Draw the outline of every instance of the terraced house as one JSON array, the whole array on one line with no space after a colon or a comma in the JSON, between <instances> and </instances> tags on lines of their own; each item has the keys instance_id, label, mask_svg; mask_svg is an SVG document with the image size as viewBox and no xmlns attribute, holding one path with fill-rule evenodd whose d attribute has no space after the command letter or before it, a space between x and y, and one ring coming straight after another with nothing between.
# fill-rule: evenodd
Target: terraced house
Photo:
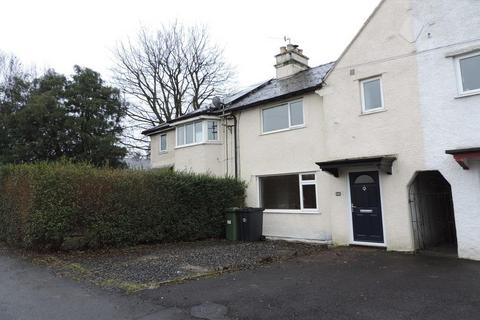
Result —
<instances>
[{"instance_id":1,"label":"terraced house","mask_svg":"<svg viewBox=\"0 0 480 320\"><path fill-rule=\"evenodd\" d=\"M445 250L464 258L480 259L480 2L473 0L383 0L337 61L309 68L307 55L296 45L286 45L276 56L276 78L257 84L222 100L216 99L211 107L201 109L144 132L151 137L151 166L237 177L248 182L247 205L265 207L263 234L267 237L348 245L352 244L385 247L389 250L407 251L422 250Z\"/></svg>"}]
</instances>

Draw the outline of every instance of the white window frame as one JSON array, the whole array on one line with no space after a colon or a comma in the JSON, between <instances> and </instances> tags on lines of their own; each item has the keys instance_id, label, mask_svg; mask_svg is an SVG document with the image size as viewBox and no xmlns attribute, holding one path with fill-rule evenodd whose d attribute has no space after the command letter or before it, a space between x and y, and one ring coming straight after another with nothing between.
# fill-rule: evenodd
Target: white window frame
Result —
<instances>
[{"instance_id":1,"label":"white window frame","mask_svg":"<svg viewBox=\"0 0 480 320\"><path fill-rule=\"evenodd\" d=\"M167 134L165 133L161 134L160 133L159 142L159 153L166 153L168 149L168 147ZM165 137L165 149L162 149L162 137Z\"/></svg>"},{"instance_id":2,"label":"white window frame","mask_svg":"<svg viewBox=\"0 0 480 320\"><path fill-rule=\"evenodd\" d=\"M260 120L261 118L261 133L264 134L268 134L286 131L305 127L305 110L304 106L303 99L296 99L298 100L294 100L273 106L265 107L260 110L261 115ZM274 108L284 106L282 105L287 105L288 107L288 125L290 125L286 128L275 130L269 131L265 131L264 128L264 110L266 110ZM298 102L302 102L302 107L303 123L298 125L292 125L291 122L291 104L296 103Z\"/></svg>"},{"instance_id":3,"label":"white window frame","mask_svg":"<svg viewBox=\"0 0 480 320\"><path fill-rule=\"evenodd\" d=\"M366 114L373 113L385 110L384 98L383 89L382 77L380 76L376 76L374 77L367 78L360 80L361 97L362 113L362 114ZM366 110L365 99L364 84L370 82L375 81L379 79L380 89L381 101L382 107Z\"/></svg>"},{"instance_id":4,"label":"white window frame","mask_svg":"<svg viewBox=\"0 0 480 320\"><path fill-rule=\"evenodd\" d=\"M301 209L302 212L318 212L318 201L317 182L317 178L315 173L300 173L299 176L300 193ZM307 186L305 185L313 185L315 186L316 208L304 208L303 186ZM303 180L302 176L305 175L310 175L313 174L314 176L314 180Z\"/></svg>"},{"instance_id":5,"label":"white window frame","mask_svg":"<svg viewBox=\"0 0 480 320\"><path fill-rule=\"evenodd\" d=\"M207 129L205 129L206 141L211 142L217 142L219 141L220 133L220 129L219 131L220 125L218 120L210 119L209 119L204 121L205 122L205 126L203 126ZM208 130L208 123L211 122L215 122L217 127L217 133L216 131L217 137L216 139L209 139Z\"/></svg>"},{"instance_id":6,"label":"white window frame","mask_svg":"<svg viewBox=\"0 0 480 320\"><path fill-rule=\"evenodd\" d=\"M460 55L459 55L454 58L456 71L457 81L458 92L460 96L469 95L480 94L480 88L478 89L469 90L465 91L463 87L462 74L462 72L460 64L460 60L477 56L480 56L480 51L474 51L476 52L471 52L466 54Z\"/></svg>"},{"instance_id":7,"label":"white window frame","mask_svg":"<svg viewBox=\"0 0 480 320\"><path fill-rule=\"evenodd\" d=\"M176 147L174 148L179 148L197 145L209 143L220 143L220 121L217 119L197 119L189 122L184 122L176 127L175 134L175 139ZM208 121L213 121L217 122L217 140L208 140ZM186 144L186 126L193 123L193 136L194 142ZM196 138L195 124L200 122L202 126L202 137L200 141L197 141ZM183 144L178 144L178 131L183 129Z\"/></svg>"},{"instance_id":8,"label":"white window frame","mask_svg":"<svg viewBox=\"0 0 480 320\"><path fill-rule=\"evenodd\" d=\"M258 191L257 196L258 196L257 203L261 206L263 206L262 199L260 181L261 178L273 177L274 176L279 176L298 175L299 177L300 204L300 209L271 209L265 208L265 213L301 213L305 213L316 214L320 213L319 208L319 204L317 176L316 172L302 172L300 173L286 173L271 175L265 175L257 176L257 187ZM315 185L316 203L316 208L305 209L303 201L303 185ZM302 180L302 175L307 175L312 173L314 176L314 180Z\"/></svg>"}]
</instances>

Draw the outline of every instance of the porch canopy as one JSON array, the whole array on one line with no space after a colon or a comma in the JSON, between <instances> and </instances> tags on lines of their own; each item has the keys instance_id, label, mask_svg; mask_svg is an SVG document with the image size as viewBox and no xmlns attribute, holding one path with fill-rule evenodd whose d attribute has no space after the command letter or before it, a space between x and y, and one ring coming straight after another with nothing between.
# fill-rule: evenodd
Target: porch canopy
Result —
<instances>
[{"instance_id":1,"label":"porch canopy","mask_svg":"<svg viewBox=\"0 0 480 320\"><path fill-rule=\"evenodd\" d=\"M395 156L387 155L382 156L356 158L344 159L322 162L315 163L320 167L322 171L326 171L336 177L339 177L339 168L365 166L374 167L381 171L390 175L392 174L392 165L396 158Z\"/></svg>"},{"instance_id":2,"label":"porch canopy","mask_svg":"<svg viewBox=\"0 0 480 320\"><path fill-rule=\"evenodd\" d=\"M480 147L475 147L477 148L460 149L450 150L445 150L446 154L448 154L452 155L455 161L465 170L469 170L469 166L468 165L467 160L480 160Z\"/></svg>"}]
</instances>

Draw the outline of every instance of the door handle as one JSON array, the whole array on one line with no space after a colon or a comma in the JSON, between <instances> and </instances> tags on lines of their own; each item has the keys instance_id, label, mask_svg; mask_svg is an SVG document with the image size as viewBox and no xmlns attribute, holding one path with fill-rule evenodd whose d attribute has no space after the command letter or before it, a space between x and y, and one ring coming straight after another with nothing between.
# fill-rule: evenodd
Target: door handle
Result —
<instances>
[{"instance_id":1,"label":"door handle","mask_svg":"<svg viewBox=\"0 0 480 320\"><path fill-rule=\"evenodd\" d=\"M358 207L352 204L351 205L352 210L353 209L357 208Z\"/></svg>"}]
</instances>

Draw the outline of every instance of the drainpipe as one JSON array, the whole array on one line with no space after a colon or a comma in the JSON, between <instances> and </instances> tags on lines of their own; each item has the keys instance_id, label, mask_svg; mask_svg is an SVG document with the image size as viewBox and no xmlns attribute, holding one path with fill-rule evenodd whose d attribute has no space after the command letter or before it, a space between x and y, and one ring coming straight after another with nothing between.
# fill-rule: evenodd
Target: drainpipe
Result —
<instances>
[{"instance_id":1,"label":"drainpipe","mask_svg":"<svg viewBox=\"0 0 480 320\"><path fill-rule=\"evenodd\" d=\"M238 123L237 118L234 114L230 113L226 118L228 120L232 119L234 123L233 125L234 149L234 171L235 179L238 180L238 144L237 129L237 125Z\"/></svg>"},{"instance_id":2,"label":"drainpipe","mask_svg":"<svg viewBox=\"0 0 480 320\"><path fill-rule=\"evenodd\" d=\"M233 130L234 138L234 165L235 179L238 180L238 159L237 136L237 117L233 114L230 116L233 118L234 124Z\"/></svg>"},{"instance_id":3,"label":"drainpipe","mask_svg":"<svg viewBox=\"0 0 480 320\"><path fill-rule=\"evenodd\" d=\"M232 119L234 123L233 127L234 145L234 172L235 180L238 180L239 173L238 166L238 144L237 129L237 125L238 123L237 118L234 114L230 112L231 113L226 114L225 111L226 104L222 102L220 98L218 97L214 97L212 101L213 105L217 107L222 109L222 116L227 120Z\"/></svg>"}]
</instances>

